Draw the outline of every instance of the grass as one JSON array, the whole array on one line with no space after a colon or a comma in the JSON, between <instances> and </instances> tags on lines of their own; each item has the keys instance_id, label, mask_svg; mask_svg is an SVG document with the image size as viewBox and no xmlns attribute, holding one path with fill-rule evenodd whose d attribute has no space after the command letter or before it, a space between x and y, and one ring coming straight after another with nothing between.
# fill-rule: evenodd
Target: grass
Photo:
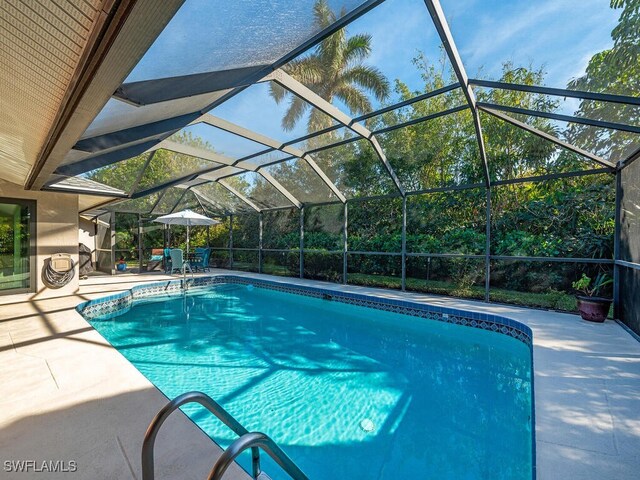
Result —
<instances>
[{"instance_id":1,"label":"grass","mask_svg":"<svg viewBox=\"0 0 640 480\"><path fill-rule=\"evenodd\" d=\"M532 307L574 312L576 308L576 301L573 295L558 291L552 291L540 293L523 292L503 289L491 288L490 293L490 301ZM406 289L410 291L451 296L470 299L484 299L485 290L483 286L460 286L449 282L411 278L406 278ZM348 283L356 285L386 288L401 289L401 281L400 277L351 273L348 277Z\"/></svg>"}]
</instances>

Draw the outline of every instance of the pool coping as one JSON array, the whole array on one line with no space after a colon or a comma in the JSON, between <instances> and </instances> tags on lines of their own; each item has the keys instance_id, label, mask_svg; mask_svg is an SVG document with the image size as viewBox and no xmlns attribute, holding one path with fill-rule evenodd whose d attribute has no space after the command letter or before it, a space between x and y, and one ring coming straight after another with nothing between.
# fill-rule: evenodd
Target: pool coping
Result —
<instances>
[{"instance_id":1,"label":"pool coping","mask_svg":"<svg viewBox=\"0 0 640 480\"><path fill-rule=\"evenodd\" d=\"M183 291L183 285L186 281L187 288L200 289L215 285L228 284L250 285L255 287L287 293L318 298L421 318L425 320L436 321L489 331L514 338L527 346L530 352L531 378L531 406L532 480L537 478L535 383L535 372L533 352L533 333L530 327L520 322L505 316L448 307L443 307L423 302L377 297L372 294L346 292L314 286L294 284L289 282L286 278L273 280L222 273L185 279L165 280L136 285L127 290L82 302L76 306L76 311L88 321L95 318L106 319L116 317L129 309L135 300L154 297L160 295L177 294Z\"/></svg>"},{"instance_id":2,"label":"pool coping","mask_svg":"<svg viewBox=\"0 0 640 480\"><path fill-rule=\"evenodd\" d=\"M375 297L371 294L349 293L318 287L292 284L285 281L267 280L227 274L218 274L193 278L186 288L200 288L225 283L248 285L278 291L317 298L323 298L344 303L372 308L416 317L491 331L512 337L532 348L533 340L532 330L525 324L504 316L447 307L442 307L414 301ZM133 286L131 289L112 295L86 301L79 304L75 309L88 320L98 316L106 318L117 315L130 306L133 300L157 295L181 292L183 280L177 279Z\"/></svg>"}]
</instances>

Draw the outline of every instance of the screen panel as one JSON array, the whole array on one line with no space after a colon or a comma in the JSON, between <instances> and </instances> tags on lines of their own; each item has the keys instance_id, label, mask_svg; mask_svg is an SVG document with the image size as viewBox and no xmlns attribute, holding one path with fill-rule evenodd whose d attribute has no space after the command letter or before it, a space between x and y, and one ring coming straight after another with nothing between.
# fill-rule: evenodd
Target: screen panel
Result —
<instances>
[{"instance_id":1,"label":"screen panel","mask_svg":"<svg viewBox=\"0 0 640 480\"><path fill-rule=\"evenodd\" d=\"M296 159L291 160L266 167L263 170L271 175L301 203L319 203L336 200L337 198L329 187L304 159Z\"/></svg>"},{"instance_id":2,"label":"screen panel","mask_svg":"<svg viewBox=\"0 0 640 480\"><path fill-rule=\"evenodd\" d=\"M475 184L484 182L482 162L480 157L473 119L469 110L464 110L378 135L381 144L392 167L407 192L458 185Z\"/></svg>"},{"instance_id":3,"label":"screen panel","mask_svg":"<svg viewBox=\"0 0 640 480\"><path fill-rule=\"evenodd\" d=\"M319 167L345 197L349 198L389 194L397 192L397 188L393 182L389 173L368 141L361 139L342 145L333 147L312 153L311 156Z\"/></svg>"},{"instance_id":4,"label":"screen panel","mask_svg":"<svg viewBox=\"0 0 640 480\"><path fill-rule=\"evenodd\" d=\"M614 175L599 174L578 177L492 187L491 218L491 251L493 255L593 258L613 259L613 242L615 215L615 200Z\"/></svg>"},{"instance_id":5,"label":"screen panel","mask_svg":"<svg viewBox=\"0 0 640 480\"><path fill-rule=\"evenodd\" d=\"M623 169L620 173L621 177L620 220L620 258L629 262L640 263L640 161L635 161Z\"/></svg>"},{"instance_id":6,"label":"screen panel","mask_svg":"<svg viewBox=\"0 0 640 480\"><path fill-rule=\"evenodd\" d=\"M490 285L490 300L495 302L566 311L577 311L575 293L572 283L580 278L584 274L593 279L600 273L606 274L608 278L612 278L613 272L613 265L583 263L505 260L493 260L491 264ZM601 296L611 298L613 286L609 285L600 292Z\"/></svg>"},{"instance_id":7,"label":"screen panel","mask_svg":"<svg viewBox=\"0 0 640 480\"><path fill-rule=\"evenodd\" d=\"M323 28L314 20L315 0L303 0L295 2L284 0L274 0L254 2L231 2L224 0L189 0L184 3L127 78L126 82L170 77L259 65L268 65L304 42ZM327 3L333 10L349 12L363 2L355 0L331 0ZM224 19L224 21L212 21L212 19Z\"/></svg>"},{"instance_id":8,"label":"screen panel","mask_svg":"<svg viewBox=\"0 0 640 480\"><path fill-rule=\"evenodd\" d=\"M411 195L407 197L407 230L406 238L407 252L420 253L433 253L484 254L486 245L486 191L483 187L456 191L440 192L417 195Z\"/></svg>"}]
</instances>

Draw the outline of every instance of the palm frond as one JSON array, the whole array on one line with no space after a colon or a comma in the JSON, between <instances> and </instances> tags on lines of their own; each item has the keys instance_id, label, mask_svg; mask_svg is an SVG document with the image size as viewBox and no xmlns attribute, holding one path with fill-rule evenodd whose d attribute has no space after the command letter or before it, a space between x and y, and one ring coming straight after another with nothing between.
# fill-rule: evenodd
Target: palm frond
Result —
<instances>
[{"instance_id":1,"label":"palm frond","mask_svg":"<svg viewBox=\"0 0 640 480\"><path fill-rule=\"evenodd\" d=\"M308 125L308 131L313 132L318 131L331 126L332 125L332 121L330 117L321 111L313 107L309 116Z\"/></svg>"},{"instance_id":2,"label":"palm frond","mask_svg":"<svg viewBox=\"0 0 640 480\"><path fill-rule=\"evenodd\" d=\"M282 121L282 128L286 131L292 131L296 124L302 117L310 105L304 101L300 98L294 95L293 95L286 113Z\"/></svg>"},{"instance_id":3,"label":"palm frond","mask_svg":"<svg viewBox=\"0 0 640 480\"><path fill-rule=\"evenodd\" d=\"M313 11L314 19L317 26L322 29L327 27L332 24L336 21L336 17L334 12L333 12L328 4L327 0L319 0L314 4Z\"/></svg>"},{"instance_id":4,"label":"palm frond","mask_svg":"<svg viewBox=\"0 0 640 480\"><path fill-rule=\"evenodd\" d=\"M279 84L275 82L269 82L269 92L271 97L274 98L275 102L278 104L291 93Z\"/></svg>"},{"instance_id":5,"label":"palm frond","mask_svg":"<svg viewBox=\"0 0 640 480\"><path fill-rule=\"evenodd\" d=\"M344 53L347 41L345 29L341 29L320 43L317 48L317 54L326 72L331 74L340 70L344 65Z\"/></svg>"},{"instance_id":6,"label":"palm frond","mask_svg":"<svg viewBox=\"0 0 640 480\"><path fill-rule=\"evenodd\" d=\"M351 116L368 112L372 110L371 104L367 96L357 88L352 85L344 84L335 91L335 96L349 108Z\"/></svg>"},{"instance_id":7,"label":"palm frond","mask_svg":"<svg viewBox=\"0 0 640 480\"><path fill-rule=\"evenodd\" d=\"M359 65L348 69L341 75L341 81L350 84L355 84L371 92L377 100L382 101L387 98L390 92L390 85L387 79L377 68L363 65Z\"/></svg>"},{"instance_id":8,"label":"palm frond","mask_svg":"<svg viewBox=\"0 0 640 480\"><path fill-rule=\"evenodd\" d=\"M362 61L370 55L371 51L371 35L367 34L360 34L351 37L347 40L343 56L344 58L345 65L354 64Z\"/></svg>"},{"instance_id":9,"label":"palm frond","mask_svg":"<svg viewBox=\"0 0 640 480\"><path fill-rule=\"evenodd\" d=\"M323 65L317 55L313 54L303 58L297 59L291 61L283 67L283 70L298 81L308 86L322 82L324 74L323 69Z\"/></svg>"}]
</instances>

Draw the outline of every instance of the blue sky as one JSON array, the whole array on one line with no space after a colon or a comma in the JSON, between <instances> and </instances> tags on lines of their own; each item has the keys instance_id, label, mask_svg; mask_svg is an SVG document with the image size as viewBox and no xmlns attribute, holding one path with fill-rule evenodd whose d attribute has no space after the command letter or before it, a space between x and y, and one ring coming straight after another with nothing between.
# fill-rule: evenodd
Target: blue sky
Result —
<instances>
[{"instance_id":1,"label":"blue sky","mask_svg":"<svg viewBox=\"0 0 640 480\"><path fill-rule=\"evenodd\" d=\"M611 46L611 31L616 24L620 11L609 8L609 0L539 0L535 1L513 0L442 0L442 6L469 76L476 76L481 67L484 75L490 78L498 78L500 64L509 59L520 65L544 66L547 73L547 85L566 89L567 80L583 74L588 61L593 54Z\"/></svg>"},{"instance_id":2,"label":"blue sky","mask_svg":"<svg viewBox=\"0 0 640 480\"><path fill-rule=\"evenodd\" d=\"M482 76L493 80L500 77L503 62L511 60L517 65L542 67L547 71L546 85L565 88L570 79L583 74L589 60L593 54L612 45L610 33L617 22L619 12L610 9L608 0L540 0L536 1L512 0L442 0L442 6L469 77ZM433 62L439 61L441 43L422 0L388 0L347 27L349 34L366 33L372 35L372 54L366 62L377 67L391 80L400 79L413 90L422 90L423 86L420 74L411 61L421 51ZM266 87L260 86L245 91L240 98L218 108L213 113L275 138L288 139L305 133L305 125L302 121L294 131L285 135L279 126L285 107L279 106L268 96ZM577 102L569 100L563 104L566 113L571 113Z\"/></svg>"},{"instance_id":3,"label":"blue sky","mask_svg":"<svg viewBox=\"0 0 640 480\"><path fill-rule=\"evenodd\" d=\"M518 66L544 67L547 72L546 85L565 88L570 79L583 74L588 61L593 54L611 46L610 32L617 22L619 12L609 8L609 0L440 0L469 77L499 78L503 62L511 60ZM309 10L313 1L257 0L251 13L247 11L246 4L241 2L189 0L126 81L132 81L154 76L176 75L221 66L225 68L267 61L276 54L311 34ZM423 90L420 74L412 64L412 59L421 51L434 62L440 58L440 42L423 0L388 0L351 24L347 29L350 34L367 33L372 35L372 53L366 63L376 66L392 81L398 77L413 90ZM268 94L266 84L251 87L211 113L279 140L289 140L306 133L306 123L301 121L293 132L283 132L279 124L287 105L276 105ZM283 21L290 22L293 30L285 35L273 35L273 26ZM356 0L330 0L332 5L346 5L351 8L356 4ZM564 107L566 114L575 106L575 102L567 101ZM199 127L197 132L207 136L207 130ZM249 22L255 26L251 29L241 29ZM220 150L232 150L231 145Z\"/></svg>"}]
</instances>

